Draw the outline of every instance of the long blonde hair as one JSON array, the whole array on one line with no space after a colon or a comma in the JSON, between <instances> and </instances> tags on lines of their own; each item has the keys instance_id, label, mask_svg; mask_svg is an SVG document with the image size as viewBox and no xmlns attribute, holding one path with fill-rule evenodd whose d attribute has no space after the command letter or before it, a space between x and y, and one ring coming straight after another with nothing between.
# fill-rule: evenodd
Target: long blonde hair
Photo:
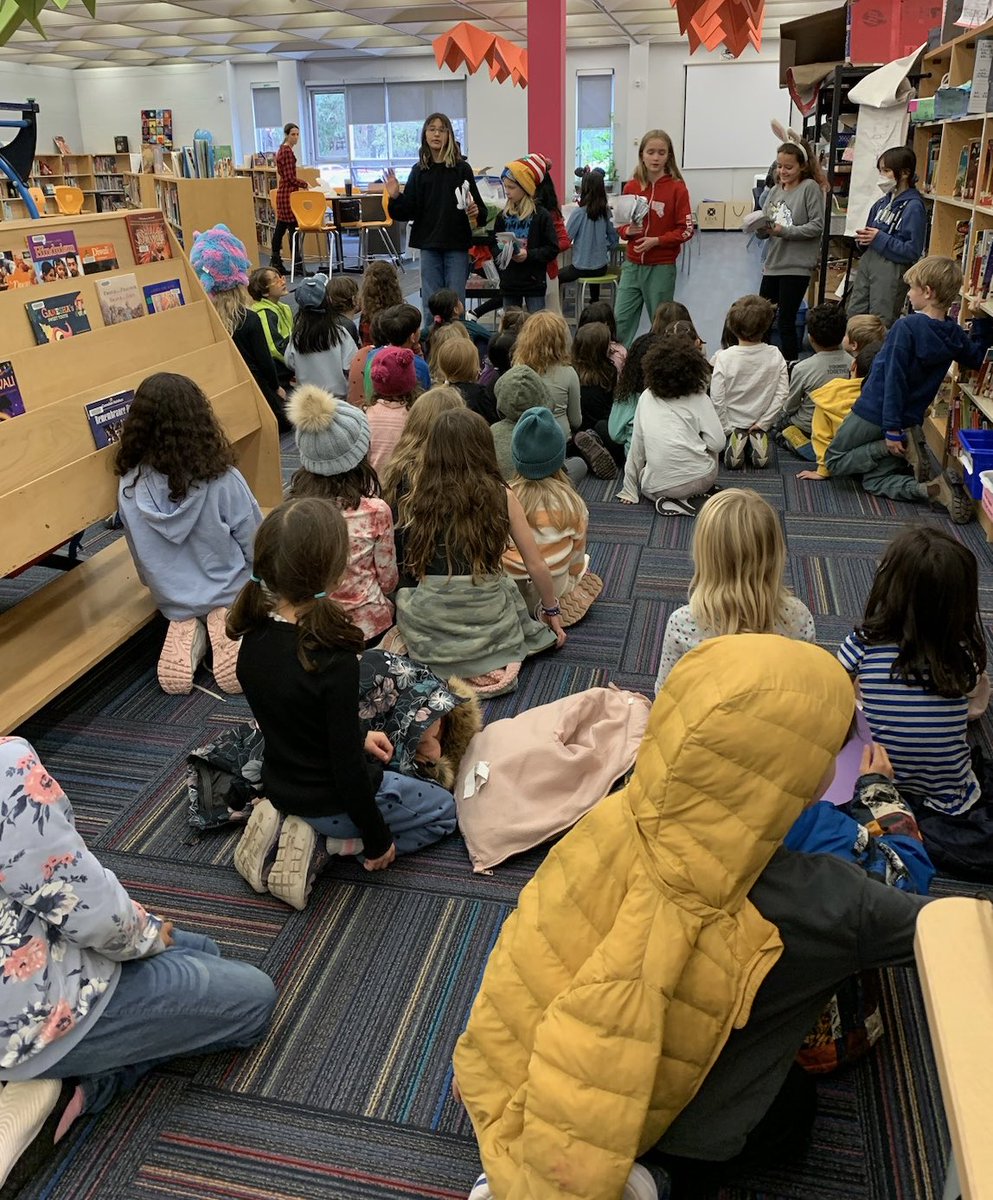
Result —
<instances>
[{"instance_id":1,"label":"long blonde hair","mask_svg":"<svg viewBox=\"0 0 993 1200\"><path fill-rule=\"evenodd\" d=\"M633 172L633 178L643 186L649 186L649 181L642 157L645 148L650 140L663 140L668 146L668 155L664 173L677 180L683 181L683 177L676 161L673 143L669 134L661 129L652 129L645 133L639 145L637 164Z\"/></svg>"},{"instance_id":2,"label":"long blonde hair","mask_svg":"<svg viewBox=\"0 0 993 1200\"><path fill-rule=\"evenodd\" d=\"M588 508L573 486L565 470L560 468L557 472L543 479L529 479L517 473L511 478L509 486L520 502L529 524L537 528L536 514L543 509L553 522L558 518L564 523L576 528L585 527L588 522Z\"/></svg>"},{"instance_id":3,"label":"long blonde hair","mask_svg":"<svg viewBox=\"0 0 993 1200\"><path fill-rule=\"evenodd\" d=\"M705 502L696 520L692 547L694 571L689 590L689 606L696 625L714 635L773 632L784 614L784 607L791 594L783 582L786 554L785 542L776 511L752 489L726 489Z\"/></svg>"},{"instance_id":4,"label":"long blonde hair","mask_svg":"<svg viewBox=\"0 0 993 1200\"><path fill-rule=\"evenodd\" d=\"M409 415L391 458L382 471L381 482L382 496L393 509L396 505L401 484L409 484L419 465L424 444L431 426L441 413L465 408L465 401L457 389L447 386L436 386L418 396L409 410Z\"/></svg>"},{"instance_id":5,"label":"long blonde hair","mask_svg":"<svg viewBox=\"0 0 993 1200\"><path fill-rule=\"evenodd\" d=\"M514 345L512 362L514 366L527 365L540 375L544 375L556 365L568 365L570 361L568 327L562 316L549 310L543 310L531 315L521 328Z\"/></svg>"},{"instance_id":6,"label":"long blonde hair","mask_svg":"<svg viewBox=\"0 0 993 1200\"><path fill-rule=\"evenodd\" d=\"M438 357L440 349L449 339L458 338L471 341L468 331L463 323L459 321L454 321L435 327L431 332L428 343L428 366L431 377L434 382L441 382L444 377L438 365Z\"/></svg>"},{"instance_id":7,"label":"long blonde hair","mask_svg":"<svg viewBox=\"0 0 993 1200\"><path fill-rule=\"evenodd\" d=\"M239 328L245 318L246 313L251 309L252 300L246 287L239 284L233 288L210 293L210 297L213 302L218 316L229 335L233 335L234 331Z\"/></svg>"}]
</instances>

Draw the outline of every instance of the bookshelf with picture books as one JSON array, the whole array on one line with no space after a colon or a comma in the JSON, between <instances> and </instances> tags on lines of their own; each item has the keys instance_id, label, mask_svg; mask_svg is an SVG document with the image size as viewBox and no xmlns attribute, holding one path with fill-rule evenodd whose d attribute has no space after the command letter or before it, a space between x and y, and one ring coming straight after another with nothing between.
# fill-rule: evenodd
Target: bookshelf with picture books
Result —
<instances>
[{"instance_id":1,"label":"bookshelf with picture books","mask_svg":"<svg viewBox=\"0 0 993 1200\"><path fill-rule=\"evenodd\" d=\"M263 508L281 500L278 434L274 418L161 212L138 210L0 225L0 326L4 331L0 379L0 577L19 573L117 509L114 445L135 388L150 374L162 370L188 374L205 391L236 450L240 468ZM154 616L154 604L138 577L122 537L67 572L59 572L0 616L5 668L0 683L0 733L10 731L125 641Z\"/></svg>"},{"instance_id":2,"label":"bookshelf with picture books","mask_svg":"<svg viewBox=\"0 0 993 1200\"><path fill-rule=\"evenodd\" d=\"M235 168L236 177L249 179L251 183L256 243L261 246L271 246L275 223L275 213L270 200L270 191L277 186L277 171L273 161L271 165L267 163ZM263 155L255 155L252 159L261 159Z\"/></svg>"},{"instance_id":3,"label":"bookshelf with picture books","mask_svg":"<svg viewBox=\"0 0 993 1200\"><path fill-rule=\"evenodd\" d=\"M56 186L77 186L84 192L83 211L93 213L126 208L124 177L130 166L130 154L63 155L36 155L27 183L29 187L39 188L46 197L46 216L58 213L54 190ZM21 220L28 217L27 207L7 183L6 192L0 204L0 221Z\"/></svg>"}]
</instances>

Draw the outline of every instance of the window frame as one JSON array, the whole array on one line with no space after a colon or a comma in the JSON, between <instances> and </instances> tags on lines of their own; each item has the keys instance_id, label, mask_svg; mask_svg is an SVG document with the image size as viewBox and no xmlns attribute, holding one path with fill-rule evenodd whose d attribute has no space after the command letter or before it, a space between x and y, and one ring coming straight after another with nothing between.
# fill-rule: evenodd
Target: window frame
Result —
<instances>
[{"instance_id":1,"label":"window frame","mask_svg":"<svg viewBox=\"0 0 993 1200\"><path fill-rule=\"evenodd\" d=\"M579 168L588 164L604 166L608 180L616 179L616 76L613 68L597 68L595 69L576 69L576 78L574 137L574 148L575 166ZM589 79L610 79L610 107L608 124L604 126L585 126L581 124L582 99L581 94L583 81ZM594 160L582 152L583 134L586 130L597 132L605 130L609 133L609 152L604 159Z\"/></svg>"},{"instance_id":2,"label":"window frame","mask_svg":"<svg viewBox=\"0 0 993 1200\"><path fill-rule=\"evenodd\" d=\"M278 84L262 83L251 83L250 88L251 92L253 116L253 145L255 153L271 153L276 151L283 140L283 124L281 117L276 126L266 125L260 125L256 105L256 97L263 93L275 93L277 109L279 105L280 92ZM273 131L275 135L275 145L271 146L260 144L259 130Z\"/></svg>"}]
</instances>

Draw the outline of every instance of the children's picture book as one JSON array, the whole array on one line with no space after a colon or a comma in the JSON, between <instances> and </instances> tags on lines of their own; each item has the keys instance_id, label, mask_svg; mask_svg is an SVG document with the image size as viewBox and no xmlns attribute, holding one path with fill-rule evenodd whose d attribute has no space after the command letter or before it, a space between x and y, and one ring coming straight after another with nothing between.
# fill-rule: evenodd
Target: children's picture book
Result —
<instances>
[{"instance_id":1,"label":"children's picture book","mask_svg":"<svg viewBox=\"0 0 993 1200\"><path fill-rule=\"evenodd\" d=\"M81 293L77 291L25 302L25 306L38 345L43 345L90 331L91 327L85 308L85 302Z\"/></svg>"},{"instance_id":2,"label":"children's picture book","mask_svg":"<svg viewBox=\"0 0 993 1200\"><path fill-rule=\"evenodd\" d=\"M24 413L25 409L11 361L0 362L0 422Z\"/></svg>"},{"instance_id":3,"label":"children's picture book","mask_svg":"<svg viewBox=\"0 0 993 1200\"><path fill-rule=\"evenodd\" d=\"M930 135L927 148L925 175L923 191L928 194L935 192L937 167L941 143L941 133Z\"/></svg>"},{"instance_id":4,"label":"children's picture book","mask_svg":"<svg viewBox=\"0 0 993 1200\"><path fill-rule=\"evenodd\" d=\"M152 314L185 305L185 302L179 278L166 281L145 285L143 291L148 313Z\"/></svg>"},{"instance_id":5,"label":"children's picture book","mask_svg":"<svg viewBox=\"0 0 993 1200\"><path fill-rule=\"evenodd\" d=\"M45 283L80 277L83 273L83 266L78 251L74 233L70 230L48 230L44 233L27 235L27 244L38 282Z\"/></svg>"},{"instance_id":6,"label":"children's picture book","mask_svg":"<svg viewBox=\"0 0 993 1200\"><path fill-rule=\"evenodd\" d=\"M962 148L960 152L959 162L956 173L952 191L952 196L956 198L964 198L964 189L965 189L969 163L969 144L965 144Z\"/></svg>"},{"instance_id":7,"label":"children's picture book","mask_svg":"<svg viewBox=\"0 0 993 1200\"><path fill-rule=\"evenodd\" d=\"M980 139L972 139L968 144L968 160L965 184L962 194L963 199L971 200L975 198L979 180L979 169L982 143Z\"/></svg>"},{"instance_id":8,"label":"children's picture book","mask_svg":"<svg viewBox=\"0 0 993 1200\"><path fill-rule=\"evenodd\" d=\"M34 265L27 250L2 250L0 254L0 291L6 291L35 285L36 279Z\"/></svg>"},{"instance_id":9,"label":"children's picture book","mask_svg":"<svg viewBox=\"0 0 993 1200\"><path fill-rule=\"evenodd\" d=\"M100 400L92 402L84 406L96 448L101 449L119 442L124 421L134 399L134 391L126 390Z\"/></svg>"},{"instance_id":10,"label":"children's picture book","mask_svg":"<svg viewBox=\"0 0 993 1200\"><path fill-rule=\"evenodd\" d=\"M95 279L98 300L105 325L114 325L146 315L142 292L133 273Z\"/></svg>"},{"instance_id":11,"label":"children's picture book","mask_svg":"<svg viewBox=\"0 0 993 1200\"><path fill-rule=\"evenodd\" d=\"M62 156L71 156L73 153L65 137L61 135L55 135L53 140L57 153Z\"/></svg>"},{"instance_id":12,"label":"children's picture book","mask_svg":"<svg viewBox=\"0 0 993 1200\"><path fill-rule=\"evenodd\" d=\"M136 213L128 213L125 217L136 265L140 265L172 259L172 254L164 218L160 214Z\"/></svg>"},{"instance_id":13,"label":"children's picture book","mask_svg":"<svg viewBox=\"0 0 993 1200\"><path fill-rule=\"evenodd\" d=\"M83 266L84 275L98 274L106 271L115 270L119 267L119 263L114 244L109 242L80 247L79 253Z\"/></svg>"}]
</instances>

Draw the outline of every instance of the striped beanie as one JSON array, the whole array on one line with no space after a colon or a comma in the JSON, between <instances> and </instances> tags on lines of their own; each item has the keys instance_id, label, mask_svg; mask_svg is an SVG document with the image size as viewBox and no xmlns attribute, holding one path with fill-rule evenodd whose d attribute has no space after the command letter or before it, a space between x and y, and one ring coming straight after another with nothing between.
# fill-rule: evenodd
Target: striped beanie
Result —
<instances>
[{"instance_id":1,"label":"striped beanie","mask_svg":"<svg viewBox=\"0 0 993 1200\"><path fill-rule=\"evenodd\" d=\"M530 197L534 196L536 190L547 174L546 161L541 155L531 154L506 164L502 177L511 176Z\"/></svg>"}]
</instances>

